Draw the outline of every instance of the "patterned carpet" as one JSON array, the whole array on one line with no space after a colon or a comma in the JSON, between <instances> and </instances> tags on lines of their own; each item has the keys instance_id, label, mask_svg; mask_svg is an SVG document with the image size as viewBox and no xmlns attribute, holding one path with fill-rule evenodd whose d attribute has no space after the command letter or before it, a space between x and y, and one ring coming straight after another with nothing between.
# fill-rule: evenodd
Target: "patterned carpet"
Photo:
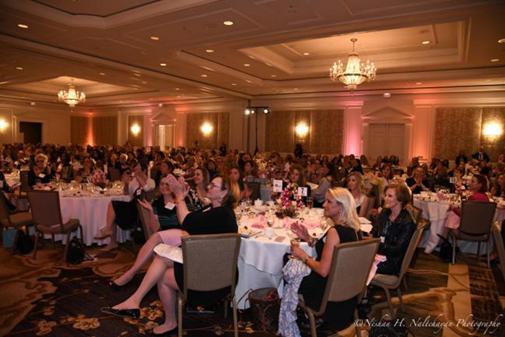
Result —
<instances>
[{"instance_id":1,"label":"patterned carpet","mask_svg":"<svg viewBox=\"0 0 505 337\"><path fill-rule=\"evenodd\" d=\"M149 335L152 328L161 322L163 314L155 289L144 300L140 320L121 319L101 313L99 309L119 302L131 294L141 281L141 274L120 291L113 291L106 285L109 279L127 268L134 258L134 254L124 247L113 253L102 253L96 248L89 249L88 254L98 256L94 261L87 261L75 267L61 264L61 247L41 249L36 262L26 256L13 255L0 247L0 299L0 336L14 336L18 337L33 336L134 336ZM488 329L485 335L483 328L475 332L475 326L455 325L461 317L457 317L458 308L454 300L458 294L467 294L471 299L471 308L467 308L474 316L476 322L492 322L503 313L502 303L505 287L501 274L495 269L491 270L482 265L469 263L466 274L457 275L468 279L467 283L450 289L447 284L452 276L448 264L441 262L436 256L420 254L413 273L408 273L408 290L404 296L406 311L397 316L398 325L408 326L411 336L450 336L465 336L505 336L504 330L500 323L497 329ZM189 313L185 315L185 334L189 337L233 335L231 321L223 318L222 309L218 308L215 314ZM374 305L369 322L362 322L365 327L387 317L388 310L381 290L373 289L372 294ZM240 335L245 336L261 337L275 335L262 331L257 331L251 321L250 312L240 313ZM395 306L399 302L394 298ZM351 329L347 335L353 335Z\"/></svg>"}]
</instances>

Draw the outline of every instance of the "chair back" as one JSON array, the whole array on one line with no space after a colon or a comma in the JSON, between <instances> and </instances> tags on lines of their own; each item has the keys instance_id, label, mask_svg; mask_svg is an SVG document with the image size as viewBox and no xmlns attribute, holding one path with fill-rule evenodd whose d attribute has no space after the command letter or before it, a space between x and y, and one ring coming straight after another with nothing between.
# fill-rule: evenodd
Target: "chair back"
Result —
<instances>
[{"instance_id":1,"label":"chair back","mask_svg":"<svg viewBox=\"0 0 505 337\"><path fill-rule=\"evenodd\" d=\"M3 192L1 190L0 193L0 224L4 226L10 226L10 215L7 204L7 199Z\"/></svg>"},{"instance_id":2,"label":"chair back","mask_svg":"<svg viewBox=\"0 0 505 337\"><path fill-rule=\"evenodd\" d=\"M110 176L110 180L114 182L114 181L118 181L121 180L121 174L120 170L113 167L109 167L108 170Z\"/></svg>"},{"instance_id":3,"label":"chair back","mask_svg":"<svg viewBox=\"0 0 505 337\"><path fill-rule=\"evenodd\" d=\"M411 204L409 204L405 207L417 225L420 221L422 217L422 209L419 208Z\"/></svg>"},{"instance_id":4,"label":"chair back","mask_svg":"<svg viewBox=\"0 0 505 337\"><path fill-rule=\"evenodd\" d=\"M20 183L21 183L20 187L20 191L23 192L27 192L32 190L30 186L29 185L29 171L23 170L21 171L20 172Z\"/></svg>"},{"instance_id":5,"label":"chair back","mask_svg":"<svg viewBox=\"0 0 505 337\"><path fill-rule=\"evenodd\" d=\"M33 221L37 225L48 226L59 225L63 225L61 214L59 195L57 191L35 191L28 191L28 198L30 203Z\"/></svg>"},{"instance_id":6,"label":"chair back","mask_svg":"<svg viewBox=\"0 0 505 337\"><path fill-rule=\"evenodd\" d=\"M136 204L139 216L140 221L145 235L145 239L147 240L152 236L153 232L150 225L150 218L149 211L137 202Z\"/></svg>"},{"instance_id":7,"label":"chair back","mask_svg":"<svg viewBox=\"0 0 505 337\"><path fill-rule=\"evenodd\" d=\"M461 220L459 229L462 234L477 236L486 235L490 233L496 209L496 203L492 202L472 201L466 201L462 203Z\"/></svg>"},{"instance_id":8,"label":"chair back","mask_svg":"<svg viewBox=\"0 0 505 337\"><path fill-rule=\"evenodd\" d=\"M203 291L217 290L231 286L231 293L234 294L235 286L237 263L240 247L240 236L236 233L229 233L225 234L198 235L183 237L182 242L184 279L183 294L186 299L188 290Z\"/></svg>"},{"instance_id":9,"label":"chair back","mask_svg":"<svg viewBox=\"0 0 505 337\"><path fill-rule=\"evenodd\" d=\"M341 244L334 248L332 259L332 264L319 310L320 315L325 312L328 301L337 302L348 300L362 293L366 286L366 283L380 243L380 239L371 239Z\"/></svg>"},{"instance_id":10,"label":"chair back","mask_svg":"<svg viewBox=\"0 0 505 337\"><path fill-rule=\"evenodd\" d=\"M494 226L492 226L492 232L494 239L496 249L498 253L498 257L500 262L500 267L504 280L505 278L505 246L502 235L503 226L501 230L500 229L497 225Z\"/></svg>"},{"instance_id":11,"label":"chair back","mask_svg":"<svg viewBox=\"0 0 505 337\"><path fill-rule=\"evenodd\" d=\"M422 221L417 224L417 227L411 238L401 265L400 271L397 284L399 285L404 275L408 270L410 266L415 253L423 234L426 224Z\"/></svg>"}]
</instances>

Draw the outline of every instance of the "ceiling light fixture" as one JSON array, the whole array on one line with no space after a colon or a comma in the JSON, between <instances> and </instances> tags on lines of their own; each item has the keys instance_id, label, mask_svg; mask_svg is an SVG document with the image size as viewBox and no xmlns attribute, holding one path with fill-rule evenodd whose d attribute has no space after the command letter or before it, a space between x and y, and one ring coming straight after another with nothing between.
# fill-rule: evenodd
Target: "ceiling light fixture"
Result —
<instances>
[{"instance_id":1,"label":"ceiling light fixture","mask_svg":"<svg viewBox=\"0 0 505 337\"><path fill-rule=\"evenodd\" d=\"M150 36L150 39L154 41L158 41L161 39L157 36Z\"/></svg>"},{"instance_id":2,"label":"ceiling light fixture","mask_svg":"<svg viewBox=\"0 0 505 337\"><path fill-rule=\"evenodd\" d=\"M246 67L250 67L250 64L246 63L243 65Z\"/></svg>"},{"instance_id":3,"label":"ceiling light fixture","mask_svg":"<svg viewBox=\"0 0 505 337\"><path fill-rule=\"evenodd\" d=\"M374 63L367 60L364 64L360 59L358 53L355 52L355 44L357 39L352 37L353 49L348 58L347 63L344 67L343 61L339 60L330 67L330 78L334 81L338 80L344 84L345 84L348 89L352 90L356 89L358 85L368 81L374 80L376 75L376 68Z\"/></svg>"},{"instance_id":4,"label":"ceiling light fixture","mask_svg":"<svg viewBox=\"0 0 505 337\"><path fill-rule=\"evenodd\" d=\"M431 41L429 40L425 40L421 42L423 45L427 45L431 44Z\"/></svg>"},{"instance_id":5,"label":"ceiling light fixture","mask_svg":"<svg viewBox=\"0 0 505 337\"><path fill-rule=\"evenodd\" d=\"M502 38L497 41L499 44L505 44L505 38Z\"/></svg>"},{"instance_id":6,"label":"ceiling light fixture","mask_svg":"<svg viewBox=\"0 0 505 337\"><path fill-rule=\"evenodd\" d=\"M68 90L63 89L59 91L57 96L58 96L59 101L62 101L66 103L71 107L73 108L77 104L85 102L86 96L82 91L80 91L76 90L74 86L70 83L69 86Z\"/></svg>"},{"instance_id":7,"label":"ceiling light fixture","mask_svg":"<svg viewBox=\"0 0 505 337\"><path fill-rule=\"evenodd\" d=\"M204 78L208 77L207 74L202 74L200 75L203 79Z\"/></svg>"},{"instance_id":8,"label":"ceiling light fixture","mask_svg":"<svg viewBox=\"0 0 505 337\"><path fill-rule=\"evenodd\" d=\"M249 115L253 115L257 112L263 112L264 114L268 114L272 111L271 110L268 106L247 106L244 111L244 113L247 117Z\"/></svg>"},{"instance_id":9,"label":"ceiling light fixture","mask_svg":"<svg viewBox=\"0 0 505 337\"><path fill-rule=\"evenodd\" d=\"M227 20L222 23L226 26L231 26L235 23L234 22L230 20Z\"/></svg>"},{"instance_id":10,"label":"ceiling light fixture","mask_svg":"<svg viewBox=\"0 0 505 337\"><path fill-rule=\"evenodd\" d=\"M416 82L416 85L421 85L423 83L421 82Z\"/></svg>"},{"instance_id":11,"label":"ceiling light fixture","mask_svg":"<svg viewBox=\"0 0 505 337\"><path fill-rule=\"evenodd\" d=\"M99 74L100 76L104 76L107 75L103 72L100 72Z\"/></svg>"},{"instance_id":12,"label":"ceiling light fixture","mask_svg":"<svg viewBox=\"0 0 505 337\"><path fill-rule=\"evenodd\" d=\"M17 24L17 27L24 29L28 29L30 27L28 25L24 24Z\"/></svg>"},{"instance_id":13,"label":"ceiling light fixture","mask_svg":"<svg viewBox=\"0 0 505 337\"><path fill-rule=\"evenodd\" d=\"M310 53L308 52L304 52L303 55L306 56L310 55Z\"/></svg>"},{"instance_id":14,"label":"ceiling light fixture","mask_svg":"<svg viewBox=\"0 0 505 337\"><path fill-rule=\"evenodd\" d=\"M270 76L273 78L277 77L277 75L273 74Z\"/></svg>"},{"instance_id":15,"label":"ceiling light fixture","mask_svg":"<svg viewBox=\"0 0 505 337\"><path fill-rule=\"evenodd\" d=\"M387 92L386 91L383 95L384 98L390 98L391 97L391 93Z\"/></svg>"},{"instance_id":16,"label":"ceiling light fixture","mask_svg":"<svg viewBox=\"0 0 505 337\"><path fill-rule=\"evenodd\" d=\"M160 63L161 68L162 67L166 67L167 64L165 63Z\"/></svg>"},{"instance_id":17,"label":"ceiling light fixture","mask_svg":"<svg viewBox=\"0 0 505 337\"><path fill-rule=\"evenodd\" d=\"M21 71L25 68L19 66L14 69Z\"/></svg>"},{"instance_id":18,"label":"ceiling light fixture","mask_svg":"<svg viewBox=\"0 0 505 337\"><path fill-rule=\"evenodd\" d=\"M234 83L231 83L232 86L236 86L238 84Z\"/></svg>"},{"instance_id":19,"label":"ceiling light fixture","mask_svg":"<svg viewBox=\"0 0 505 337\"><path fill-rule=\"evenodd\" d=\"M212 49L206 49L205 51L208 53L214 53L214 50Z\"/></svg>"},{"instance_id":20,"label":"ceiling light fixture","mask_svg":"<svg viewBox=\"0 0 505 337\"><path fill-rule=\"evenodd\" d=\"M490 59L490 62L495 63L500 61L500 59L496 58L492 58L494 59Z\"/></svg>"}]
</instances>

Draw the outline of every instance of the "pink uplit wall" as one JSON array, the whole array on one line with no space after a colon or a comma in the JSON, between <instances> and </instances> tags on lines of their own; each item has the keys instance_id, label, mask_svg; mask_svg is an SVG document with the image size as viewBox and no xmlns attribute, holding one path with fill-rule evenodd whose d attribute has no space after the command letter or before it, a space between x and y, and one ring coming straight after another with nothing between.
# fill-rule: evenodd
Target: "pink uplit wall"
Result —
<instances>
[{"instance_id":1,"label":"pink uplit wall","mask_svg":"<svg viewBox=\"0 0 505 337\"><path fill-rule=\"evenodd\" d=\"M362 124L361 115L362 107L349 107L344 110L344 135L342 152L346 155L350 154L361 155L362 153Z\"/></svg>"},{"instance_id":2,"label":"pink uplit wall","mask_svg":"<svg viewBox=\"0 0 505 337\"><path fill-rule=\"evenodd\" d=\"M432 158L433 152L434 123L435 121L435 111L432 106L416 106L414 109L414 120L412 132L412 150L410 154L411 157L421 157L427 160Z\"/></svg>"},{"instance_id":3,"label":"pink uplit wall","mask_svg":"<svg viewBox=\"0 0 505 337\"><path fill-rule=\"evenodd\" d=\"M86 140L86 144L93 146L95 145L95 141L93 129L93 116L91 115L90 114L87 118Z\"/></svg>"}]
</instances>

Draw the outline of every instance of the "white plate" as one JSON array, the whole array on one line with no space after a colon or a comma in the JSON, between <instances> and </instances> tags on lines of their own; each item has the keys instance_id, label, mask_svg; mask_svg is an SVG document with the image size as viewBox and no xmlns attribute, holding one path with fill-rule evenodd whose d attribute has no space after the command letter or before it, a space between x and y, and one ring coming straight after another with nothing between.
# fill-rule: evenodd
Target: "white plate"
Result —
<instances>
[{"instance_id":1,"label":"white plate","mask_svg":"<svg viewBox=\"0 0 505 337\"><path fill-rule=\"evenodd\" d=\"M158 254L158 255L179 263L183 263L183 258L182 249L179 247L172 246L165 244L159 244L154 248L154 252Z\"/></svg>"}]
</instances>

